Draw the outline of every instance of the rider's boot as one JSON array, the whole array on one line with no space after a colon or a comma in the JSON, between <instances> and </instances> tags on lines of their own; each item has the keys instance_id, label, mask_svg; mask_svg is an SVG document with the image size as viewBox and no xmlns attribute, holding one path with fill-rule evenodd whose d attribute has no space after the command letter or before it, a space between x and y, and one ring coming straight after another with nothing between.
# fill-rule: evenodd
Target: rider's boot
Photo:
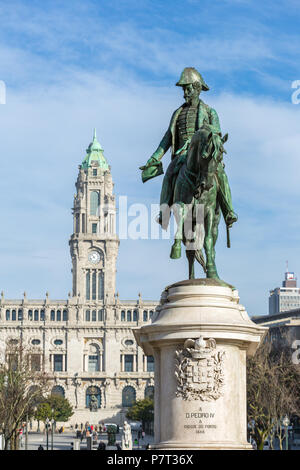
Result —
<instances>
[{"instance_id":1,"label":"rider's boot","mask_svg":"<svg viewBox=\"0 0 300 470\"><path fill-rule=\"evenodd\" d=\"M170 258L173 259L179 259L181 256L181 240L176 239L173 244L171 249Z\"/></svg>"}]
</instances>

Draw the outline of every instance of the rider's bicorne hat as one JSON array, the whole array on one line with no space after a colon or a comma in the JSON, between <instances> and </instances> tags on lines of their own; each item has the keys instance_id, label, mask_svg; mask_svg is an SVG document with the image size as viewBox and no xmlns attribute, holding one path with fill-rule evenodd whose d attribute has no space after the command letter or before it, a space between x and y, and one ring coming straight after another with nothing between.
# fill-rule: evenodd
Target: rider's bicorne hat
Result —
<instances>
[{"instance_id":1,"label":"rider's bicorne hat","mask_svg":"<svg viewBox=\"0 0 300 470\"><path fill-rule=\"evenodd\" d=\"M182 72L179 80L176 84L176 86L181 86L191 84L197 82L201 84L202 90L206 91L210 90L208 86L201 75L195 68L191 67L186 67Z\"/></svg>"}]
</instances>

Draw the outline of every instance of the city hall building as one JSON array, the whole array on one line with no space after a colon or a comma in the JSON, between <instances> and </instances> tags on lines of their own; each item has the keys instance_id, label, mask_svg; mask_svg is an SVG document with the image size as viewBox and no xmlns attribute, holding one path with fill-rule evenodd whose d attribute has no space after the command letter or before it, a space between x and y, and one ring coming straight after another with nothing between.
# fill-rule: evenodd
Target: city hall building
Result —
<instances>
[{"instance_id":1,"label":"city hall building","mask_svg":"<svg viewBox=\"0 0 300 470\"><path fill-rule=\"evenodd\" d=\"M144 301L139 293L137 300L121 301L116 291L116 264L119 246L119 241L116 231L116 206L111 172L95 133L92 142L88 148L86 156L79 168L73 207L74 229L69 241L72 264L72 292L66 300L52 300L47 293L45 299L29 300L24 292L23 298L18 300L6 299L2 291L0 303L0 350L2 362L8 345L20 343L30 349L32 370L43 370L51 376L51 392L65 396L72 404L74 413L68 424L110 422L123 423L128 408L135 400L154 395L154 357L145 356L141 348L136 345L132 328L140 327L150 321L157 305L156 301Z\"/></svg>"}]
</instances>

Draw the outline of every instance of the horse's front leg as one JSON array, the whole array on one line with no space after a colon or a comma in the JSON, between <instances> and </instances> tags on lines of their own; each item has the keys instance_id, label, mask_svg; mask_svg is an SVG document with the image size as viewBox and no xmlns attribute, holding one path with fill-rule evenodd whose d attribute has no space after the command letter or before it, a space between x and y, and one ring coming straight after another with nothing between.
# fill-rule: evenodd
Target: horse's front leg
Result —
<instances>
[{"instance_id":1,"label":"horse's front leg","mask_svg":"<svg viewBox=\"0 0 300 470\"><path fill-rule=\"evenodd\" d=\"M210 210L206 217L205 224L205 232L204 247L206 255L206 272L207 278L219 279L215 263L215 245L214 247L215 242L213 234L213 225L214 215L211 210Z\"/></svg>"},{"instance_id":2,"label":"horse's front leg","mask_svg":"<svg viewBox=\"0 0 300 470\"><path fill-rule=\"evenodd\" d=\"M195 277L194 265L195 255L195 251L193 250L186 250L186 255L188 260L189 268L189 279L194 279Z\"/></svg>"},{"instance_id":3,"label":"horse's front leg","mask_svg":"<svg viewBox=\"0 0 300 470\"><path fill-rule=\"evenodd\" d=\"M175 203L172 208L173 212L176 222L177 226L177 230L175 236L175 240L173 244L171 249L170 258L175 259L179 259L181 256L181 244L183 240L183 236L184 216L185 216L184 205L183 203Z\"/></svg>"}]
</instances>

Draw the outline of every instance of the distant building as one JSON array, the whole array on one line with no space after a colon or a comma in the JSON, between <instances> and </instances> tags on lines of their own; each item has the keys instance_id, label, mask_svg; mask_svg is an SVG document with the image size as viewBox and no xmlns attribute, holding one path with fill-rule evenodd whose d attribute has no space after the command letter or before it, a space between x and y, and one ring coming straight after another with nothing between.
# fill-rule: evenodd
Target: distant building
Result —
<instances>
[{"instance_id":1,"label":"distant building","mask_svg":"<svg viewBox=\"0 0 300 470\"><path fill-rule=\"evenodd\" d=\"M297 279L293 272L288 272L288 270L285 274L285 279L282 284L282 287L278 287L270 291L269 302L269 315L275 315L281 312L289 311L290 310L300 308L300 288L297 287Z\"/></svg>"}]
</instances>

